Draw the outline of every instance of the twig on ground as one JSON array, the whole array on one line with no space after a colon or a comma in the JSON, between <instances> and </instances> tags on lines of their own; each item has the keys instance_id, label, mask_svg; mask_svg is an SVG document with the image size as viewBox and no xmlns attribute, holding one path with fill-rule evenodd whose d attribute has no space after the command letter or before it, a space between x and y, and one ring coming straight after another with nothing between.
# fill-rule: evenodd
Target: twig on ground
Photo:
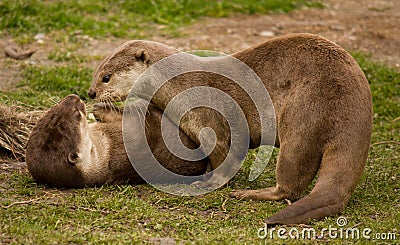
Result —
<instances>
[{"instance_id":1,"label":"twig on ground","mask_svg":"<svg viewBox=\"0 0 400 245\"><path fill-rule=\"evenodd\" d=\"M85 207L78 207L78 209L79 209L92 212L99 212L104 215L106 215L110 213L110 211L104 210L93 209Z\"/></svg>"},{"instance_id":2,"label":"twig on ground","mask_svg":"<svg viewBox=\"0 0 400 245\"><path fill-rule=\"evenodd\" d=\"M351 227L352 229L357 227L362 224L364 224L364 222L359 222L361 223L358 223L354 225Z\"/></svg>"},{"instance_id":3,"label":"twig on ground","mask_svg":"<svg viewBox=\"0 0 400 245\"><path fill-rule=\"evenodd\" d=\"M222 204L222 206L221 206L223 210L223 212L227 212L226 207L225 209L225 205L229 199L230 198L226 198Z\"/></svg>"},{"instance_id":4,"label":"twig on ground","mask_svg":"<svg viewBox=\"0 0 400 245\"><path fill-rule=\"evenodd\" d=\"M400 142L394 141L383 141L379 142L376 142L370 145L374 145L389 144L395 144L400 145Z\"/></svg>"},{"instance_id":5,"label":"twig on ground","mask_svg":"<svg viewBox=\"0 0 400 245\"><path fill-rule=\"evenodd\" d=\"M28 200L24 201L20 201L14 202L10 204L5 206L0 204L0 207L4 209L7 209L15 205L27 204L36 202L37 201L40 199L41 199L46 195L42 196L38 198Z\"/></svg>"},{"instance_id":6,"label":"twig on ground","mask_svg":"<svg viewBox=\"0 0 400 245\"><path fill-rule=\"evenodd\" d=\"M18 52L18 50L14 47L8 46L4 48L4 52L6 56L17 60L22 60L30 58L36 51L35 49L22 52Z\"/></svg>"}]
</instances>

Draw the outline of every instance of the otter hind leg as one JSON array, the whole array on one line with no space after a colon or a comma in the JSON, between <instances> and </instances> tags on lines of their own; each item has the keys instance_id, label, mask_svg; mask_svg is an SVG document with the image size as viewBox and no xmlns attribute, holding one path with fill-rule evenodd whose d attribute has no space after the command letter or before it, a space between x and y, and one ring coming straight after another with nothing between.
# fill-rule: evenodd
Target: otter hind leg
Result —
<instances>
[{"instance_id":1,"label":"otter hind leg","mask_svg":"<svg viewBox=\"0 0 400 245\"><path fill-rule=\"evenodd\" d=\"M282 144L278 157L278 161L276 169L276 177L277 183L275 187L273 187L257 190L237 190L232 192L230 196L242 199L265 200L275 201L285 199L289 199L291 200L299 198L314 178L319 168L320 157L313 151L307 152L304 151L304 145L298 144L296 147L292 140L292 144ZM302 155L298 153L303 152Z\"/></svg>"},{"instance_id":2,"label":"otter hind leg","mask_svg":"<svg viewBox=\"0 0 400 245\"><path fill-rule=\"evenodd\" d=\"M343 146L342 150L334 149L329 149L325 151L322 160L318 178L314 187L310 194L288 206L279 212L265 220L267 224L305 224L312 220L318 220L324 217L335 215L341 212L348 202L362 174L365 164L366 154L362 155L352 154L348 153L348 146Z\"/></svg>"}]
</instances>

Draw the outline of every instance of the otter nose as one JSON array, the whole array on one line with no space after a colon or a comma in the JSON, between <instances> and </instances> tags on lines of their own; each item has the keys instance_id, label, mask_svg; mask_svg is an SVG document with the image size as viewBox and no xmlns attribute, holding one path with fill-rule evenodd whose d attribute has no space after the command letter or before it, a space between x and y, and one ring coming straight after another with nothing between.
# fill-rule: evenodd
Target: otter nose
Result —
<instances>
[{"instance_id":1,"label":"otter nose","mask_svg":"<svg viewBox=\"0 0 400 245\"><path fill-rule=\"evenodd\" d=\"M91 89L89 89L88 95L91 99L95 99L96 98L96 94L95 90Z\"/></svg>"}]
</instances>

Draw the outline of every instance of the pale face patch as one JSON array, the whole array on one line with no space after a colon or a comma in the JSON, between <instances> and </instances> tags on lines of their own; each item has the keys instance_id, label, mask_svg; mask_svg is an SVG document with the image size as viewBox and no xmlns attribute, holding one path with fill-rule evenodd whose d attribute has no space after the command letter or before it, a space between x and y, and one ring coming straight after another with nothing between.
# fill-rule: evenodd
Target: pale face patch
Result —
<instances>
[{"instance_id":1,"label":"pale face patch","mask_svg":"<svg viewBox=\"0 0 400 245\"><path fill-rule=\"evenodd\" d=\"M111 77L110 82L106 83L107 84L102 84L104 92L98 95L98 100L103 101L124 101L126 98L132 86L141 74L147 69L147 65L141 62L135 62L129 71L122 71L114 73Z\"/></svg>"},{"instance_id":2,"label":"pale face patch","mask_svg":"<svg viewBox=\"0 0 400 245\"><path fill-rule=\"evenodd\" d=\"M107 180L108 174L109 148L110 141L103 132L99 129L97 129L98 123L88 124L86 120L82 120L80 124L81 142L79 149L79 160L77 166L81 171L84 177L86 185L92 185L101 183Z\"/></svg>"}]
</instances>

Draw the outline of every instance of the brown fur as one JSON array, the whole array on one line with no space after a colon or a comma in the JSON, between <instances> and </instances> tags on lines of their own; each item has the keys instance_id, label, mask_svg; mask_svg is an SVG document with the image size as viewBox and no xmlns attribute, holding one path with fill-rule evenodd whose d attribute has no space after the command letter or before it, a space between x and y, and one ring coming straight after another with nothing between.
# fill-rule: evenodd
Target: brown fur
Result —
<instances>
[{"instance_id":1,"label":"brown fur","mask_svg":"<svg viewBox=\"0 0 400 245\"><path fill-rule=\"evenodd\" d=\"M131 165L125 150L122 134L122 118L121 113L102 105L95 106L95 115L100 118L103 122L90 124L88 128L82 127L82 122L87 125L85 105L76 95L70 95L46 113L38 122L31 134L27 144L26 159L29 171L37 181L51 186L72 188L108 184L120 184L125 183L136 184L144 182ZM160 127L162 112L152 106L146 114L146 138L152 139L150 147L158 161L166 168L173 172L184 175L197 175L205 173L208 164L207 160L189 163L174 156L168 151L162 140ZM131 110L131 123L139 123L139 114L145 109L139 101L134 104L135 110ZM182 133L181 138L184 144L193 149L197 146ZM133 135L134 144L144 144L146 139ZM86 132L89 136L92 146L82 144ZM176 127L173 123L169 122L166 127ZM85 160L88 154L91 155L90 161ZM94 155L100 156L96 162ZM101 144L106 141L107 145Z\"/></svg>"},{"instance_id":2,"label":"brown fur","mask_svg":"<svg viewBox=\"0 0 400 245\"><path fill-rule=\"evenodd\" d=\"M80 103L80 99L76 97L68 96L57 105L47 112L45 116L41 118L33 129L27 143L26 156L26 160L29 171L36 180L40 183L46 183L53 186L58 186L79 187L85 184L84 178L81 173L68 159L68 154L77 154L79 151L78 146L81 141L81 135L77 133L81 119L81 115L79 111L85 111L84 103Z\"/></svg>"},{"instance_id":3,"label":"brown fur","mask_svg":"<svg viewBox=\"0 0 400 245\"><path fill-rule=\"evenodd\" d=\"M261 78L270 95L275 109L277 126L277 137L276 146L280 148L276 172L277 186L258 190L249 190L233 191L232 196L239 198L265 200L299 199L319 171L318 178L313 190L307 195L266 220L267 224L300 224L339 213L348 202L364 169L370 142L372 123L372 106L371 95L367 80L355 60L343 49L330 41L316 35L306 34L294 34L273 39L231 55L246 64ZM238 86L221 76L203 72L194 72L179 76L165 84L152 99L153 104L163 110L171 99L186 88L204 85L217 88L232 96L242 108L250 125L250 147L256 147L260 142L260 123L253 104L250 99ZM161 45L154 49L155 44L144 41L133 41L122 46L103 61L96 71L90 91L101 97L107 90L120 86L117 80L110 86L101 82L104 67L111 66L115 72L124 67L132 67L131 63L117 63L118 52L134 53L148 44L152 48L145 51L148 58L143 61L147 66L153 64L166 55L176 54L176 50ZM212 126L219 136L216 147L209 157L213 168L218 167L229 148L229 135L219 116L210 110L204 108L196 110L180 124L180 128L193 140L199 144L198 133L203 126ZM141 96L141 91L134 91L137 95ZM136 80L130 80L131 87ZM130 81L121 80L125 85Z\"/></svg>"},{"instance_id":4,"label":"brown fur","mask_svg":"<svg viewBox=\"0 0 400 245\"><path fill-rule=\"evenodd\" d=\"M92 84L88 93L91 98L96 98L100 101L122 101L126 99L127 94L131 87L131 83L127 83L125 87L121 82L121 78L118 79L117 75L126 73L133 69L139 69L142 67L133 67L137 64L143 64L143 69L147 68L150 63L154 63L161 59L170 55L173 53L177 53L178 51L164 44L162 49L160 49L159 44L154 46L154 43L144 43L140 41L134 41L132 42L128 42L120 48L114 51L115 56L110 56L104 59L94 74L93 79L95 81L99 81L103 86ZM102 82L102 78L106 75L112 75L110 81L106 84Z\"/></svg>"}]
</instances>

